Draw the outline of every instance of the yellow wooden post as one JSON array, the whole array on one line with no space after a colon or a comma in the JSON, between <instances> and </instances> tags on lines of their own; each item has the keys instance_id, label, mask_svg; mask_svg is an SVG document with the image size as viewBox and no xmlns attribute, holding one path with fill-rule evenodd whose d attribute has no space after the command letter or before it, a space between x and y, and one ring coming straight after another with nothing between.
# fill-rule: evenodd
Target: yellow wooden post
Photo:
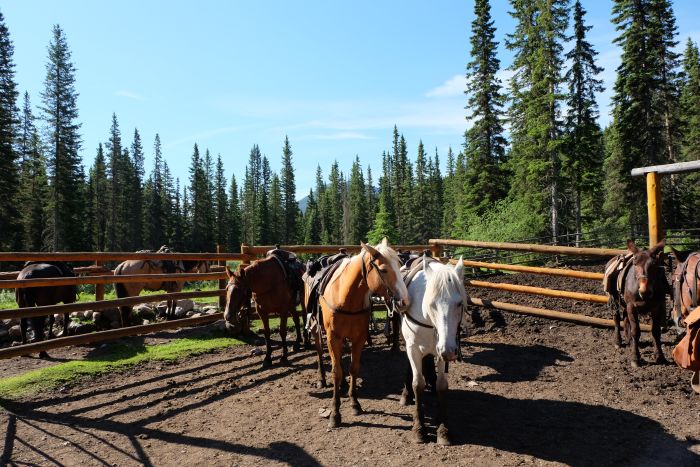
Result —
<instances>
[{"instance_id":1,"label":"yellow wooden post","mask_svg":"<svg viewBox=\"0 0 700 467\"><path fill-rule=\"evenodd\" d=\"M223 310L226 304L226 296L219 296L219 310ZM227 285L227 281L224 279L219 279L218 284L219 289L225 289ZM225 248L221 245L217 245L217 253L220 254L225 252ZM218 263L219 266L226 266L226 261L219 258Z\"/></svg>"},{"instance_id":2,"label":"yellow wooden post","mask_svg":"<svg viewBox=\"0 0 700 467\"><path fill-rule=\"evenodd\" d=\"M658 172L650 172L646 174L647 190L648 219L649 233L649 239L650 247L652 247L658 243L662 237L663 233L661 214L661 195L660 178Z\"/></svg>"}]
</instances>

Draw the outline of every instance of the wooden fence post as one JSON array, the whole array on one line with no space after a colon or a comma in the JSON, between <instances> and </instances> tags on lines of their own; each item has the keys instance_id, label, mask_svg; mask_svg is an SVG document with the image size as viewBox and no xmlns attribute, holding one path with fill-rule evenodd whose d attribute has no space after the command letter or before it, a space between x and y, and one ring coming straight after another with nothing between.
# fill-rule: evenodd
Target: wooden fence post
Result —
<instances>
[{"instance_id":1,"label":"wooden fence post","mask_svg":"<svg viewBox=\"0 0 700 467\"><path fill-rule=\"evenodd\" d=\"M226 296L219 296L219 310L223 310L226 305ZM225 289L227 285L227 281L224 279L219 279L218 284L219 289ZM225 247L217 244L217 248L216 250L218 254L225 253ZM226 261L221 259L218 260L218 265L226 267Z\"/></svg>"},{"instance_id":2,"label":"wooden fence post","mask_svg":"<svg viewBox=\"0 0 700 467\"><path fill-rule=\"evenodd\" d=\"M250 304L246 307L246 311L244 314L241 325L241 335L250 335L254 333L250 330L251 312L251 308ZM241 251L240 251L242 255L250 255L250 246L246 243L241 243ZM245 256L244 256L239 267L244 268L250 264L249 259Z\"/></svg>"},{"instance_id":3,"label":"wooden fence post","mask_svg":"<svg viewBox=\"0 0 700 467\"><path fill-rule=\"evenodd\" d=\"M104 284L96 284L95 289L95 301L100 301L104 300L104 296L105 288ZM103 266L103 262L101 261L95 261L95 266L99 266L99 267Z\"/></svg>"},{"instance_id":4,"label":"wooden fence post","mask_svg":"<svg viewBox=\"0 0 700 467\"><path fill-rule=\"evenodd\" d=\"M650 247L652 247L658 243L663 235L661 215L661 193L660 178L658 172L649 172L646 175L648 213L649 239Z\"/></svg>"}]
</instances>

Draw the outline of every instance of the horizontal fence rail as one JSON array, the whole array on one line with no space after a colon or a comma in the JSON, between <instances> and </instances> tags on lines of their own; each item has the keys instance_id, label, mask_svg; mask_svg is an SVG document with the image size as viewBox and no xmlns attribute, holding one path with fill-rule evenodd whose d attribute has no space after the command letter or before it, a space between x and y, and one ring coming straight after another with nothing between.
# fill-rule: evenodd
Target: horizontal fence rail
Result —
<instances>
[{"instance_id":1,"label":"horizontal fence rail","mask_svg":"<svg viewBox=\"0 0 700 467\"><path fill-rule=\"evenodd\" d=\"M480 262L477 261L463 260L463 264L468 267L480 268L518 272L530 273L544 275L558 276L593 280L602 281L604 274L591 272L551 268L494 263ZM454 259L448 261L452 264L456 264L458 260Z\"/></svg>"},{"instance_id":2,"label":"horizontal fence rail","mask_svg":"<svg viewBox=\"0 0 700 467\"><path fill-rule=\"evenodd\" d=\"M598 248L572 247L531 244L496 242L488 242L461 240L440 239L429 239L430 245L479 248L489 248L498 250L521 251L526 251L536 253L545 253L559 255L569 255L599 257L610 257L625 253L627 250L620 249Z\"/></svg>"},{"instance_id":3,"label":"horizontal fence rail","mask_svg":"<svg viewBox=\"0 0 700 467\"><path fill-rule=\"evenodd\" d=\"M145 253L123 252L57 252L53 253L37 252L0 252L0 262L43 261L114 261L137 260L182 260L215 261L219 260L226 261L242 261L255 259L255 257L249 254L233 253Z\"/></svg>"},{"instance_id":4,"label":"horizontal fence rail","mask_svg":"<svg viewBox=\"0 0 700 467\"><path fill-rule=\"evenodd\" d=\"M350 253L355 253L361 250L361 245L280 245L279 248L299 254L337 253L341 248ZM272 249L276 248L276 246L244 246L241 250L254 255L263 254ZM424 251L422 250L431 249L431 245L391 245L392 249L397 250Z\"/></svg>"},{"instance_id":5,"label":"horizontal fence rail","mask_svg":"<svg viewBox=\"0 0 700 467\"><path fill-rule=\"evenodd\" d=\"M74 285L93 284L130 283L140 283L192 281L198 281L219 280L227 277L225 272L214 272L210 273L154 274L118 275L91 276L32 279L8 280L0 281L0 289L42 287Z\"/></svg>"},{"instance_id":6,"label":"horizontal fence rail","mask_svg":"<svg viewBox=\"0 0 700 467\"><path fill-rule=\"evenodd\" d=\"M186 327L210 323L223 318L223 313L216 313L198 317L186 318L175 321L167 321L153 324L143 325L91 333L67 337L62 337L50 340L42 341L24 345L0 349L0 359L4 359L46 351L62 347L92 343L132 336L147 334L164 330Z\"/></svg>"},{"instance_id":7,"label":"horizontal fence rail","mask_svg":"<svg viewBox=\"0 0 700 467\"><path fill-rule=\"evenodd\" d=\"M144 295L112 300L102 300L98 301L36 307L29 307L5 310L0 310L0 319L5 319L40 316L45 316L51 314L60 314L80 311L110 309L122 306L153 302L158 302L166 300L175 300L217 296L221 296L225 295L226 291L221 289L209 291L184 292L150 295Z\"/></svg>"},{"instance_id":8,"label":"horizontal fence rail","mask_svg":"<svg viewBox=\"0 0 700 467\"><path fill-rule=\"evenodd\" d=\"M563 298L598 303L608 303L608 299L606 296L560 290L505 283L496 283L474 280L466 280L465 285L469 287L484 288L536 295L558 298Z\"/></svg>"}]
</instances>

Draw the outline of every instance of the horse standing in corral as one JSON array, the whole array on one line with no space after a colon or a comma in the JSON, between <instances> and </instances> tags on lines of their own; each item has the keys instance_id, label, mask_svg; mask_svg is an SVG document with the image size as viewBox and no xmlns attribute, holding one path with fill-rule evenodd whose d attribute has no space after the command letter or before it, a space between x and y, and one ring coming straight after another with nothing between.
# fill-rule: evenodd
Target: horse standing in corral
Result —
<instances>
[{"instance_id":1,"label":"horse standing in corral","mask_svg":"<svg viewBox=\"0 0 700 467\"><path fill-rule=\"evenodd\" d=\"M114 269L114 275L159 274L184 273L205 273L210 272L209 263L205 261L171 260L165 259L161 260L128 260L121 263ZM124 298L139 295L142 290L157 291L162 290L168 293L179 292L183 289L185 281L164 281L162 282L114 283L115 291L118 298ZM128 305L120 306L122 327L129 326L132 307ZM177 302L176 300L167 300L166 319L173 319ZM167 247L163 246L157 253L172 253ZM149 249L137 253L153 253Z\"/></svg>"},{"instance_id":2,"label":"horse standing in corral","mask_svg":"<svg viewBox=\"0 0 700 467\"><path fill-rule=\"evenodd\" d=\"M296 277L289 277L294 271L285 269L284 263L274 256L269 256L263 259L257 260L248 266L233 272L227 266L226 271L229 281L226 288L226 304L224 312L224 318L228 329L234 329L238 324L237 313L241 308L250 304L250 299L254 299L256 310L263 323L266 348L266 353L263 362L263 368L271 367L272 363L272 354L269 319L270 314L278 314L280 318L280 325L279 330L282 342L282 357L280 361L281 365L288 365L288 351L286 343L287 325L287 317L291 313L297 336L294 346L295 352L301 349L302 337L299 317L296 308L301 291L293 284L300 283ZM298 268L303 271L303 266L299 262Z\"/></svg>"},{"instance_id":3,"label":"horse standing in corral","mask_svg":"<svg viewBox=\"0 0 700 467\"><path fill-rule=\"evenodd\" d=\"M63 286L54 286L23 288L17 288L15 292L18 307L22 308L27 307L52 305L62 302L66 304L75 302L77 295L77 285L65 285ZM39 262L27 262L16 279L39 279L63 277L76 277L73 269L63 262L53 262L49 263ZM44 340L45 333L44 328L46 316L21 318L20 325L22 345L27 343L27 333L28 323L30 320L37 340ZM53 339L54 314L49 314L49 329L48 338ZM68 313L64 313L63 326L63 336L67 336L68 328ZM47 353L43 350L39 356L46 357Z\"/></svg>"},{"instance_id":4,"label":"horse standing in corral","mask_svg":"<svg viewBox=\"0 0 700 467\"><path fill-rule=\"evenodd\" d=\"M350 386L349 393L353 413L358 416L362 411L357 396L357 379L359 375L361 353L368 336L370 315L372 308L370 295L393 295L397 306L402 309L411 303L399 271L400 264L397 254L389 245L386 238L375 247L362 243L362 252L352 257L344 259L319 297L322 320L332 363L333 383L333 398L334 402L328 427L335 428L341 424L340 403L340 392L343 375L341 360L346 338L351 344ZM320 326L317 326L316 339L321 385L325 387L325 372L322 360L321 335Z\"/></svg>"},{"instance_id":5,"label":"horse standing in corral","mask_svg":"<svg viewBox=\"0 0 700 467\"><path fill-rule=\"evenodd\" d=\"M673 286L673 308L672 315L674 323L680 331L683 327L683 319L688 316L689 312L700 305L700 251L692 252L680 252L671 247L672 254L676 259L677 263L672 276Z\"/></svg>"},{"instance_id":6,"label":"horse standing in corral","mask_svg":"<svg viewBox=\"0 0 700 467\"><path fill-rule=\"evenodd\" d=\"M605 288L612 309L615 326L614 337L614 342L617 348L621 347L620 326L620 309L624 307L623 318L625 333L625 341L630 347L632 367L638 367L641 361L639 350L639 342L640 332L638 314L643 313L650 313L652 321L652 334L654 342L655 363L667 363L661 347L661 326L666 317L665 302L666 295L672 293L665 276L662 262L658 257L663 251L665 244L664 239L649 250L645 249L640 250L633 241L628 239L627 244L630 256L624 263L624 267L616 272L616 277L609 277L608 270L617 269L612 267L618 258L611 259L606 266L606 278L604 284L611 283Z\"/></svg>"},{"instance_id":7,"label":"horse standing in corral","mask_svg":"<svg viewBox=\"0 0 700 467\"><path fill-rule=\"evenodd\" d=\"M424 375L426 370L433 371L433 368L424 368L425 363L434 364L434 359L425 357L432 356L437 359L437 379L436 386L438 399L437 442L442 445L450 445L447 423L447 400L448 382L446 374L446 364L457 359L459 348L458 333L467 299L463 281L463 263L461 257L454 267L439 262L428 257L424 257L414 270L406 271L411 305L404 314L401 328L411 369L411 373L407 379L401 399L402 405L408 405L415 401L415 410L413 416L413 431L416 441L421 443L426 441L424 414L422 398L426 383Z\"/></svg>"}]
</instances>

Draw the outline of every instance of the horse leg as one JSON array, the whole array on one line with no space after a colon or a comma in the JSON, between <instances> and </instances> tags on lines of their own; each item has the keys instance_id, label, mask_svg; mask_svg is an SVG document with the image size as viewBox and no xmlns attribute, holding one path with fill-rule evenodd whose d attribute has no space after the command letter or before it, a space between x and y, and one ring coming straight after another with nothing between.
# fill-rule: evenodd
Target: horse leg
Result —
<instances>
[{"instance_id":1,"label":"horse leg","mask_svg":"<svg viewBox=\"0 0 700 467\"><path fill-rule=\"evenodd\" d=\"M55 317L53 313L49 315L49 324L48 339L52 339L56 336L54 336L53 327L55 323Z\"/></svg>"},{"instance_id":2,"label":"horse leg","mask_svg":"<svg viewBox=\"0 0 700 467\"><path fill-rule=\"evenodd\" d=\"M23 344L27 344L27 338L28 322L28 318L22 318L20 319L20 323L21 343Z\"/></svg>"},{"instance_id":3,"label":"horse leg","mask_svg":"<svg viewBox=\"0 0 700 467\"><path fill-rule=\"evenodd\" d=\"M63 318L63 332L62 337L64 337L68 336L68 325L69 315L68 313L64 313Z\"/></svg>"},{"instance_id":4,"label":"horse leg","mask_svg":"<svg viewBox=\"0 0 700 467\"><path fill-rule=\"evenodd\" d=\"M322 335L320 325L317 325L317 331L315 335L315 344L318 357L318 364L319 380L317 384L317 388L323 388L327 387L326 379L325 374L325 367L323 362L323 358Z\"/></svg>"},{"instance_id":5,"label":"horse leg","mask_svg":"<svg viewBox=\"0 0 700 467\"><path fill-rule=\"evenodd\" d=\"M333 384L333 406L331 415L328 426L331 428L335 428L341 425L340 402L341 381L343 378L342 360L343 348L343 339L339 336L335 336L330 330L326 329L328 346L332 364Z\"/></svg>"},{"instance_id":6,"label":"horse leg","mask_svg":"<svg viewBox=\"0 0 700 467\"><path fill-rule=\"evenodd\" d=\"M401 317L399 313L395 312L391 319L391 343L392 341L391 350L393 352L400 352L400 337L401 321Z\"/></svg>"},{"instance_id":7,"label":"horse leg","mask_svg":"<svg viewBox=\"0 0 700 467\"><path fill-rule=\"evenodd\" d=\"M404 386L400 400L400 405L406 406L414 404L414 395L412 382L413 380L413 375L411 365L407 359L406 364L406 369L404 381Z\"/></svg>"},{"instance_id":8,"label":"horse leg","mask_svg":"<svg viewBox=\"0 0 700 467\"><path fill-rule=\"evenodd\" d=\"M307 350L312 348L309 329L308 331L307 326L307 318L306 309L302 308L301 312L302 322L303 329L302 330L304 346Z\"/></svg>"},{"instance_id":9,"label":"horse leg","mask_svg":"<svg viewBox=\"0 0 700 467\"><path fill-rule=\"evenodd\" d=\"M357 390L356 383L359 376L360 365L362 349L363 349L363 342L353 341L351 349L350 384L349 396L351 400L351 406L353 415L360 415L363 411L357 397Z\"/></svg>"},{"instance_id":10,"label":"horse leg","mask_svg":"<svg viewBox=\"0 0 700 467\"><path fill-rule=\"evenodd\" d=\"M637 313L632 304L627 304L626 310L627 312L627 317L626 330L629 330L627 337L631 345L630 352L631 350L631 367L639 367L641 360L639 350L639 343L640 333Z\"/></svg>"},{"instance_id":11,"label":"horse leg","mask_svg":"<svg viewBox=\"0 0 700 467\"><path fill-rule=\"evenodd\" d=\"M437 436L437 443L441 445L451 445L447 425L447 404L448 384L447 375L445 372L445 366L440 359L437 366L437 385L438 407L438 417L437 421L438 425Z\"/></svg>"},{"instance_id":12,"label":"horse leg","mask_svg":"<svg viewBox=\"0 0 700 467\"><path fill-rule=\"evenodd\" d=\"M295 328L296 336L296 340L293 346L293 351L298 352L301 350L302 336L299 316L299 312L294 305L291 311L292 318Z\"/></svg>"},{"instance_id":13,"label":"horse leg","mask_svg":"<svg viewBox=\"0 0 700 467\"><path fill-rule=\"evenodd\" d=\"M424 422L424 412L422 402L425 385L425 380L423 374L423 359L419 350L416 347L408 352L411 369L413 374L412 385L415 401L415 407L413 417L413 425L412 429L416 442L423 444L426 440Z\"/></svg>"},{"instance_id":14,"label":"horse leg","mask_svg":"<svg viewBox=\"0 0 700 467\"><path fill-rule=\"evenodd\" d=\"M621 348L620 323L620 312L618 303L611 306L613 312L614 330L614 344L616 348Z\"/></svg>"},{"instance_id":15,"label":"horse leg","mask_svg":"<svg viewBox=\"0 0 700 467\"><path fill-rule=\"evenodd\" d=\"M287 311L282 311L280 315L280 329L279 327L280 332L282 349L283 354L281 358L280 363L285 366L289 365L288 356L288 351L286 343L287 327Z\"/></svg>"},{"instance_id":16,"label":"horse leg","mask_svg":"<svg viewBox=\"0 0 700 467\"><path fill-rule=\"evenodd\" d=\"M652 311L651 315L652 319L652 334L654 342L655 354L655 361L659 364L664 364L668 363L663 353L661 345L661 324L665 317L665 310L663 305L657 305Z\"/></svg>"},{"instance_id":17,"label":"horse leg","mask_svg":"<svg viewBox=\"0 0 700 467\"><path fill-rule=\"evenodd\" d=\"M266 347L266 355L263 361L262 367L267 368L271 367L272 363L271 356L272 351L271 346L271 342L269 321L269 317L267 313L260 313L260 309L257 309L263 323L264 331L264 335Z\"/></svg>"}]
</instances>

